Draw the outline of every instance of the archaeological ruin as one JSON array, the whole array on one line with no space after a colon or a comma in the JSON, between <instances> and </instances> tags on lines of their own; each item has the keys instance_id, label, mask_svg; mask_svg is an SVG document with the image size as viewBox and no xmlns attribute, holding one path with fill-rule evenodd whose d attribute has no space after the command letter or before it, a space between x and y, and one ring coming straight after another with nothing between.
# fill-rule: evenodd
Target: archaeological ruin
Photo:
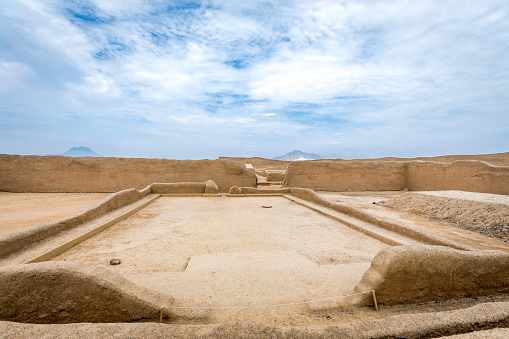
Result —
<instances>
[{"instance_id":1,"label":"archaeological ruin","mask_svg":"<svg viewBox=\"0 0 509 339\"><path fill-rule=\"evenodd\" d=\"M126 336L141 337L324 337L415 338L473 334L506 337L509 326L509 153L492 155L405 159L282 161L259 158L220 158L216 160L181 160L50 156L0 155L0 334L63 337L79 334L86 337Z\"/></svg>"}]
</instances>

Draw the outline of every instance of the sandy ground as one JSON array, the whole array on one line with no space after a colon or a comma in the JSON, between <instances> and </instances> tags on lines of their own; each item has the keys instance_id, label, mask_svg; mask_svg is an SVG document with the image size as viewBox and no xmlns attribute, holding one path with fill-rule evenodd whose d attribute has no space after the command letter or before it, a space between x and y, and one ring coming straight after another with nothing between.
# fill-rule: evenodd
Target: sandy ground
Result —
<instances>
[{"instance_id":1,"label":"sandy ground","mask_svg":"<svg viewBox=\"0 0 509 339\"><path fill-rule=\"evenodd\" d=\"M51 221L74 214L96 203L109 195L109 193L16 193L0 192L0 235L2 235L27 228L37 224Z\"/></svg>"},{"instance_id":2,"label":"sandy ground","mask_svg":"<svg viewBox=\"0 0 509 339\"><path fill-rule=\"evenodd\" d=\"M439 192L410 192L401 196L390 199L382 204L387 207L424 216L431 221L446 222L457 228L474 232L509 243L509 196L453 191L443 191Z\"/></svg>"},{"instance_id":3,"label":"sandy ground","mask_svg":"<svg viewBox=\"0 0 509 339\"><path fill-rule=\"evenodd\" d=\"M509 196L505 195L492 194L482 193L469 192L453 190L447 191L419 191L414 193L429 195L446 198L466 200L485 203L490 203L504 205L509 205Z\"/></svg>"},{"instance_id":4,"label":"sandy ground","mask_svg":"<svg viewBox=\"0 0 509 339\"><path fill-rule=\"evenodd\" d=\"M482 201L488 200L492 201L496 198L503 202L508 197L488 194L466 192L450 191L422 192L391 191L386 192L318 192L319 194L332 201L362 209L368 213L384 218L405 224L448 239L465 244L474 248L485 249L495 249L509 252L509 243L490 237L474 229L462 229L447 220L441 220L436 218L432 220L424 214L424 210L415 211L405 208L395 208L387 207L389 201L407 201L409 196L417 196L427 200L433 206L444 209L448 202L459 200L459 211L468 220L476 220L476 215L469 208L482 208L486 205ZM462 200L445 198L448 194L455 197L461 196ZM488 211L488 219L497 220L498 216L490 216ZM497 205L504 209L506 205Z\"/></svg>"},{"instance_id":5,"label":"sandy ground","mask_svg":"<svg viewBox=\"0 0 509 339\"><path fill-rule=\"evenodd\" d=\"M237 307L281 304L314 300L346 295L350 293L368 268L371 260L386 245L350 228L281 197L206 198L198 197L162 197L135 215L78 245L54 259L79 261L89 265L101 265L109 267L134 282L155 291L175 298L174 306L233 306ZM316 323L316 319L309 312L305 304L290 307L247 310L216 310L208 313L211 322L253 321L274 323L275 318L282 324L299 324ZM110 267L109 260L113 258L121 258L122 264ZM203 317L202 311L189 315L186 310L184 317ZM339 297L334 305L352 301ZM181 314L183 310L173 310Z\"/></svg>"}]
</instances>

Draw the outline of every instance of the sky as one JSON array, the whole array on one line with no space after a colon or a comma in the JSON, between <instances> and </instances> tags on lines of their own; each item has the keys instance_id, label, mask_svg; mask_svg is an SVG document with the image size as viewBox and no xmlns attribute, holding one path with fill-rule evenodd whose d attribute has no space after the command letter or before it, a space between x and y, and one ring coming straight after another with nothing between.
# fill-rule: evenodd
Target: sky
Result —
<instances>
[{"instance_id":1,"label":"sky","mask_svg":"<svg viewBox=\"0 0 509 339\"><path fill-rule=\"evenodd\" d=\"M297 149L330 158L368 158L390 156L406 157L509 152L509 2L505 0L341 1L260 1L206 0L202 1L122 0L11 0L0 2L0 154L60 154L74 146L87 146L104 156L186 159L214 159L220 156L257 156L271 158Z\"/></svg>"}]
</instances>

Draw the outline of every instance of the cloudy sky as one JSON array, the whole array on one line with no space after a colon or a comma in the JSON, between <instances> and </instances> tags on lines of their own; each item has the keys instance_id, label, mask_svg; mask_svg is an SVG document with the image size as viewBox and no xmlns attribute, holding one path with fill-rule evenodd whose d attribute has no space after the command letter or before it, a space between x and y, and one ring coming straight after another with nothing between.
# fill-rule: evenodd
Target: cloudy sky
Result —
<instances>
[{"instance_id":1,"label":"cloudy sky","mask_svg":"<svg viewBox=\"0 0 509 339\"><path fill-rule=\"evenodd\" d=\"M508 0L340 1L264 1L62 0L10 0L0 2L0 153L27 154L59 154L74 146L87 146L105 156L152 157L183 159L216 158L220 156L259 156L271 158L297 149L330 157L430 156L434 155L509 152L509 4Z\"/></svg>"}]
</instances>

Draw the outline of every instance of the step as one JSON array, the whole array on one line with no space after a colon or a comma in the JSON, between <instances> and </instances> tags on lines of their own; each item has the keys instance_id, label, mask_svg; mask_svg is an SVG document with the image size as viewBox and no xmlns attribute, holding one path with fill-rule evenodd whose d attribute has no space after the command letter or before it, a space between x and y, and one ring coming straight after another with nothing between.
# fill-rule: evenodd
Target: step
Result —
<instances>
[{"instance_id":1,"label":"step","mask_svg":"<svg viewBox=\"0 0 509 339\"><path fill-rule=\"evenodd\" d=\"M0 260L0 267L5 265L29 263L45 261L64 252L75 245L132 215L157 199L160 195L151 194L131 204L118 208L90 221L60 233L29 246Z\"/></svg>"},{"instance_id":2,"label":"step","mask_svg":"<svg viewBox=\"0 0 509 339\"><path fill-rule=\"evenodd\" d=\"M363 233L380 241L389 245L394 246L416 244L426 244L426 243L404 236L400 234L375 225L338 211L291 195L284 195L285 198L298 204L309 208L321 214L340 222L353 229Z\"/></svg>"}]
</instances>

